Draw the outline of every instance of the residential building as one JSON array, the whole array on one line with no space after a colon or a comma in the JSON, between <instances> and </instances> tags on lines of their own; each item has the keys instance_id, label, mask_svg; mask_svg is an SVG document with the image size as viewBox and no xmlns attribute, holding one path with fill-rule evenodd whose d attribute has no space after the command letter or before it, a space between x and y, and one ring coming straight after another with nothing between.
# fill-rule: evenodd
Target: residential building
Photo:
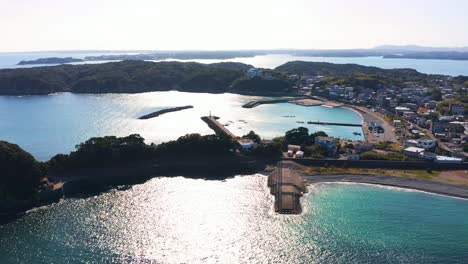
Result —
<instances>
[{"instance_id":1,"label":"residential building","mask_svg":"<svg viewBox=\"0 0 468 264\"><path fill-rule=\"evenodd\" d=\"M453 123L437 122L433 122L432 125L432 129L431 129L433 134L439 133L443 133L447 132L452 133L463 133L464 131L464 126L458 123Z\"/></svg>"},{"instance_id":2,"label":"residential building","mask_svg":"<svg viewBox=\"0 0 468 264\"><path fill-rule=\"evenodd\" d=\"M407 143L407 145L414 146L420 148L422 148L427 151L428 150L435 150L435 149L437 145L437 141L432 139L416 139L414 140L409 140L405 143Z\"/></svg>"},{"instance_id":3,"label":"residential building","mask_svg":"<svg viewBox=\"0 0 468 264\"><path fill-rule=\"evenodd\" d=\"M327 149L329 155L335 155L337 150L337 148L335 138L331 137L324 137L320 136L315 138L315 144L317 144Z\"/></svg>"},{"instance_id":4,"label":"residential building","mask_svg":"<svg viewBox=\"0 0 468 264\"><path fill-rule=\"evenodd\" d=\"M405 149L404 150L403 152L405 156L416 158L420 158L423 154L425 150L426 149L415 147L409 147Z\"/></svg>"},{"instance_id":5,"label":"residential building","mask_svg":"<svg viewBox=\"0 0 468 264\"><path fill-rule=\"evenodd\" d=\"M464 115L465 111L465 108L463 104L458 104L450 103L449 106L450 113L453 115Z\"/></svg>"},{"instance_id":6,"label":"residential building","mask_svg":"<svg viewBox=\"0 0 468 264\"><path fill-rule=\"evenodd\" d=\"M431 110L436 108L437 106L437 102L433 100L430 101L425 104L425 108L427 109L431 109Z\"/></svg>"},{"instance_id":7,"label":"residential building","mask_svg":"<svg viewBox=\"0 0 468 264\"><path fill-rule=\"evenodd\" d=\"M245 151L250 150L256 147L257 145L253 140L244 138L242 139L240 139L236 142L238 142L241 148L241 149Z\"/></svg>"}]
</instances>

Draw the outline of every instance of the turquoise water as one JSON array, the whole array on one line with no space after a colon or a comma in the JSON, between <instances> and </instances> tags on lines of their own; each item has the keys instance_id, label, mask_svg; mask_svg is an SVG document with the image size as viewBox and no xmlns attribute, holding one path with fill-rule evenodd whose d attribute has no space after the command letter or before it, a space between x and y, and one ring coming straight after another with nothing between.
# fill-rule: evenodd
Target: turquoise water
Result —
<instances>
[{"instance_id":1,"label":"turquoise water","mask_svg":"<svg viewBox=\"0 0 468 264\"><path fill-rule=\"evenodd\" d=\"M468 201L413 191L362 185L340 184L316 184L303 200L305 211L301 216L278 216L272 211L273 199L266 186L266 177L257 175L238 177L223 181L208 181L179 178L157 178L123 191L114 191L84 199L66 199L57 204L34 210L18 220L0 227L0 263L213 263L465 263L468 258Z\"/></svg>"},{"instance_id":2,"label":"turquoise water","mask_svg":"<svg viewBox=\"0 0 468 264\"><path fill-rule=\"evenodd\" d=\"M0 96L0 139L18 144L40 160L46 160L58 153L67 153L73 150L74 146L92 137L109 135L124 136L135 133L141 134L147 141L157 143L175 139L189 133L211 134L214 132L199 118L211 114L221 117L220 122L225 123L232 121L228 127L235 135L242 136L253 130L266 139L283 135L287 130L301 126L307 126L311 132L322 130L332 136L353 139L363 139L363 136L355 136L353 132L363 132L359 127L322 126L318 125L298 124L297 121L323 121L361 123L361 116L355 112L344 108L306 107L287 103L266 105L250 109L241 108L243 104L261 97L245 96L230 94L213 94L170 92L153 92L138 94L114 94L94 95L65 93L47 96L26 96L20 97ZM137 120L142 115L165 108L184 105L194 105L193 109L170 113L148 120Z\"/></svg>"}]
</instances>

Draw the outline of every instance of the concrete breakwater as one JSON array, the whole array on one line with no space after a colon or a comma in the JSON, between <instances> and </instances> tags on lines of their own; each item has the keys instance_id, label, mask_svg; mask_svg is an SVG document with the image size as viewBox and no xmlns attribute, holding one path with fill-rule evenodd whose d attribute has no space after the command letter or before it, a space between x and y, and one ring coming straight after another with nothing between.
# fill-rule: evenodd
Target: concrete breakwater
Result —
<instances>
[{"instance_id":1,"label":"concrete breakwater","mask_svg":"<svg viewBox=\"0 0 468 264\"><path fill-rule=\"evenodd\" d=\"M309 121L306 123L311 124L326 125L343 126L361 127L362 127L362 124L352 123L345 123L331 122L313 121Z\"/></svg>"},{"instance_id":2,"label":"concrete breakwater","mask_svg":"<svg viewBox=\"0 0 468 264\"><path fill-rule=\"evenodd\" d=\"M251 101L247 103L242 106L244 108L253 108L260 105L265 104L285 103L288 102L302 99L306 99L308 97L290 97L288 98L271 99L259 100Z\"/></svg>"},{"instance_id":3,"label":"concrete breakwater","mask_svg":"<svg viewBox=\"0 0 468 264\"><path fill-rule=\"evenodd\" d=\"M277 167L268 177L268 185L270 188L270 193L275 196L275 212L282 214L300 214L302 211L302 207L300 201L300 197L302 197L307 191L306 185L302 179L293 169L286 166L281 162L280 162Z\"/></svg>"},{"instance_id":4,"label":"concrete breakwater","mask_svg":"<svg viewBox=\"0 0 468 264\"><path fill-rule=\"evenodd\" d=\"M217 135L226 136L234 138L236 138L238 137L231 132L223 125L217 121L215 117L211 116L205 116L200 118L206 123Z\"/></svg>"},{"instance_id":5,"label":"concrete breakwater","mask_svg":"<svg viewBox=\"0 0 468 264\"><path fill-rule=\"evenodd\" d=\"M160 116L160 115L172 112L180 111L183 110L193 108L193 106L189 105L185 106L177 107L164 109L145 115L144 115L138 118L139 119L148 119Z\"/></svg>"}]
</instances>

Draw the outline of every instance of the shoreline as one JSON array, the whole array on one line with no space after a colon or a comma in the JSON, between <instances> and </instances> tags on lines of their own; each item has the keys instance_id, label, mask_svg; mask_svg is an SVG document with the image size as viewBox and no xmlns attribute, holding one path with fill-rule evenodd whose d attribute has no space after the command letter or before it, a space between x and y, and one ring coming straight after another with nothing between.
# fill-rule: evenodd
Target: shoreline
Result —
<instances>
[{"instance_id":1,"label":"shoreline","mask_svg":"<svg viewBox=\"0 0 468 264\"><path fill-rule=\"evenodd\" d=\"M350 183L365 184L385 186L401 188L425 192L433 194L442 195L454 198L468 199L468 187L432 181L423 180L411 178L406 178L393 176L377 175L346 174L339 174L321 175L314 174L310 175L301 175L302 179L309 185L320 183Z\"/></svg>"}]
</instances>

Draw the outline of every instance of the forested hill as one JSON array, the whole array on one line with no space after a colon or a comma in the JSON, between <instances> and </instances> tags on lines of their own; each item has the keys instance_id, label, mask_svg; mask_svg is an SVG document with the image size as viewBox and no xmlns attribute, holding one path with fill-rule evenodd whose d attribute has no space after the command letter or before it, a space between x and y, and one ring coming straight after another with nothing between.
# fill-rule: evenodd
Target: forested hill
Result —
<instances>
[{"instance_id":1,"label":"forested hill","mask_svg":"<svg viewBox=\"0 0 468 264\"><path fill-rule=\"evenodd\" d=\"M257 94L276 94L294 92L291 88L295 84L288 80L288 75L320 75L325 76L320 83L321 86L338 85L360 86L370 88L378 88L392 86L404 87L409 83L430 87L440 86L442 81L449 83L467 84L464 80L455 79L451 80L448 76L423 74L411 69L384 69L353 64L336 64L320 62L307 62L299 61L289 62L276 68L272 71L268 71L270 78L246 78L246 71L253 66L245 64L229 62L209 64L204 64L192 62L156 62L128 60L101 64L70 65L0 70L0 95L18 95L49 94L59 92L90 93L133 93L174 90L190 92Z\"/></svg>"},{"instance_id":2,"label":"forested hill","mask_svg":"<svg viewBox=\"0 0 468 264\"><path fill-rule=\"evenodd\" d=\"M58 92L93 93L135 93L153 91L178 90L182 91L219 93L227 92L231 84L237 79L245 75L246 71L253 66L240 63L225 63L203 64L191 62L158 62L136 61L124 61L100 64L72 65L62 65L58 66L0 70L0 94L7 95L19 95L48 94Z\"/></svg>"},{"instance_id":3,"label":"forested hill","mask_svg":"<svg viewBox=\"0 0 468 264\"><path fill-rule=\"evenodd\" d=\"M287 74L310 75L318 75L325 76L324 83L328 85L334 84L356 86L362 86L371 88L390 85L401 86L408 82L415 82L424 85L429 85L430 80L439 76L435 75L430 75L424 74L412 69L385 69L354 64L337 64L321 62L292 61L278 67L274 70L287 73Z\"/></svg>"}]
</instances>

